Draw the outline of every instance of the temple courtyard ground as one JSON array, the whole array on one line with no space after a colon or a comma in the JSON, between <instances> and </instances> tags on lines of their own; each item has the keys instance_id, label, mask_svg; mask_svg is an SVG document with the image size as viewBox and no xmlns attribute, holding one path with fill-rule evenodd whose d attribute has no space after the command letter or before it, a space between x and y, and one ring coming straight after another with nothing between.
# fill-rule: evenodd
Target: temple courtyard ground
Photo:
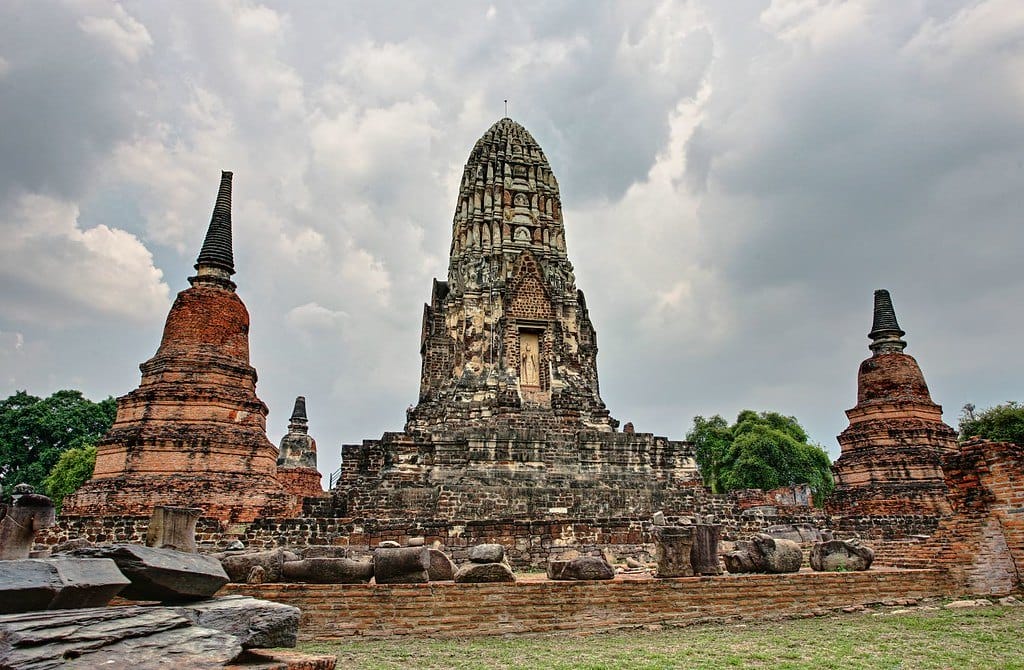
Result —
<instances>
[{"instance_id":1,"label":"temple courtyard ground","mask_svg":"<svg viewBox=\"0 0 1024 670\"><path fill-rule=\"evenodd\" d=\"M738 668L875 670L879 669L1024 668L1024 648L1020 639L1024 628L1024 606L993 606L970 608L947 608L941 600L911 608L881 607L834 615L753 623L726 623L679 627L656 627L581 635L568 633L498 638L428 639L410 637L323 643L299 643L302 651L337 654L339 668L450 668L454 669L519 668L575 669Z\"/></svg>"}]
</instances>

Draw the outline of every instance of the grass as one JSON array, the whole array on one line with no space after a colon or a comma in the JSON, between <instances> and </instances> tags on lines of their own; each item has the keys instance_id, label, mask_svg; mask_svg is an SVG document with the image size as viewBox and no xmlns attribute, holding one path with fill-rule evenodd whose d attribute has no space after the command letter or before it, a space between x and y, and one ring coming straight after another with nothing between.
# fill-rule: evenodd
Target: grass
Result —
<instances>
[{"instance_id":1,"label":"grass","mask_svg":"<svg viewBox=\"0 0 1024 670\"><path fill-rule=\"evenodd\" d=\"M450 668L454 669L525 668L601 670L619 668L638 670L669 668L703 669L736 668L878 670L999 668L1024 670L1024 646L1020 643L1024 625L1024 607L988 607L968 610L923 609L891 610L782 621L578 634L457 639L428 639L403 637L332 643L308 643L300 645L302 651L337 654L339 668L396 669Z\"/></svg>"}]
</instances>

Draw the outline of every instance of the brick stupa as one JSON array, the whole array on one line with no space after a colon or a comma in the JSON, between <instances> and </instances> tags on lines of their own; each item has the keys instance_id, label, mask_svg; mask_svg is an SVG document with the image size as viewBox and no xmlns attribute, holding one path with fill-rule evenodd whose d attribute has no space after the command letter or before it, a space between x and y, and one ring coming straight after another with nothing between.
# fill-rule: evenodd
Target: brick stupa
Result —
<instances>
[{"instance_id":1,"label":"brick stupa","mask_svg":"<svg viewBox=\"0 0 1024 670\"><path fill-rule=\"evenodd\" d=\"M923 375L915 359L903 352L905 345L888 290L877 290L874 296L874 320L870 335L872 356L861 363L858 378L858 404L846 412L851 425L838 437L842 453L833 466L837 487L827 503L828 513L847 517L919 516L936 519L948 513L947 490L942 469L942 456L956 451L956 432L942 421L942 408L933 402Z\"/></svg>"},{"instance_id":2,"label":"brick stupa","mask_svg":"<svg viewBox=\"0 0 1024 670\"><path fill-rule=\"evenodd\" d=\"M168 316L157 355L140 365L142 380L139 388L118 399L116 422L98 446L94 477L64 503L62 516L148 516L156 505L184 505L204 508L204 516L227 522L248 522L260 516L287 516L301 510L301 498L289 492L277 477L278 450L266 437L267 406L255 395L257 372L249 363L249 313L235 291L232 244L231 199L232 173L224 171L210 224L188 288L178 294Z\"/></svg>"},{"instance_id":3,"label":"brick stupa","mask_svg":"<svg viewBox=\"0 0 1024 670\"><path fill-rule=\"evenodd\" d=\"M642 432L620 432L599 394L596 332L568 257L558 183L543 151L525 127L503 117L477 141L464 168L454 215L447 281L434 280L429 304L424 307L420 353L422 363L418 404L409 410L404 431L343 448L341 479L335 494L335 514L371 518L541 518L551 514L620 516L650 514L666 505L665 491L696 481L697 473L691 445Z\"/></svg>"},{"instance_id":4,"label":"brick stupa","mask_svg":"<svg viewBox=\"0 0 1024 670\"><path fill-rule=\"evenodd\" d=\"M300 396L296 398L287 433L281 440L277 465L278 478L289 491L307 497L320 497L326 495L321 486L321 475L317 468L317 449L315 439L308 434L308 422L305 396Z\"/></svg>"}]
</instances>

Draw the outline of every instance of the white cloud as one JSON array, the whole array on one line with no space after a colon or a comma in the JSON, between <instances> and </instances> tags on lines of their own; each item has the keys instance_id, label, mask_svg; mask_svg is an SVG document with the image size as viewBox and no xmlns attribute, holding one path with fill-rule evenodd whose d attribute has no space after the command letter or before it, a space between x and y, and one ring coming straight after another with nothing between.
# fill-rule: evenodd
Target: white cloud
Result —
<instances>
[{"instance_id":1,"label":"white cloud","mask_svg":"<svg viewBox=\"0 0 1024 670\"><path fill-rule=\"evenodd\" d=\"M79 211L77 205L36 194L28 194L20 197L5 215L11 231L0 238L0 264L5 283L19 288L10 295L9 317L30 322L45 322L59 328L86 318L93 319L112 316L138 322L159 317L169 305L168 287L162 280L162 272L153 265L152 255L134 235L102 224L83 229L78 222Z\"/></svg>"},{"instance_id":2,"label":"white cloud","mask_svg":"<svg viewBox=\"0 0 1024 670\"><path fill-rule=\"evenodd\" d=\"M108 6L109 16L86 16L80 19L78 25L83 32L98 39L111 48L120 56L128 62L136 62L153 46L153 40L145 26L132 17L119 3Z\"/></svg>"}]
</instances>

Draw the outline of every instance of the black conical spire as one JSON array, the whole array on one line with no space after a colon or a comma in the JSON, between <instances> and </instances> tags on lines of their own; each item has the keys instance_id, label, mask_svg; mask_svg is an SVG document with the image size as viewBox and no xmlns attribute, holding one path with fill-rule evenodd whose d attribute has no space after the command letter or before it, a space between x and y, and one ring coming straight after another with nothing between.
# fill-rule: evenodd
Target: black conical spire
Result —
<instances>
[{"instance_id":1,"label":"black conical spire","mask_svg":"<svg viewBox=\"0 0 1024 670\"><path fill-rule=\"evenodd\" d=\"M222 171L220 186L212 216L204 242L195 265L196 270L200 270L200 265L219 269L225 271L229 276L235 273L233 261L232 238L231 204L232 172Z\"/></svg>"},{"instance_id":2,"label":"black conical spire","mask_svg":"<svg viewBox=\"0 0 1024 670\"><path fill-rule=\"evenodd\" d=\"M869 348L876 353L882 353L901 352L906 347L906 343L901 339L905 334L898 324L889 291L884 289L874 291L874 310L872 331L868 335L872 342Z\"/></svg>"},{"instance_id":3,"label":"black conical spire","mask_svg":"<svg viewBox=\"0 0 1024 670\"><path fill-rule=\"evenodd\" d=\"M306 432L308 424L305 400L305 396L297 396L295 402L292 414L290 418L289 427L289 432Z\"/></svg>"}]
</instances>

